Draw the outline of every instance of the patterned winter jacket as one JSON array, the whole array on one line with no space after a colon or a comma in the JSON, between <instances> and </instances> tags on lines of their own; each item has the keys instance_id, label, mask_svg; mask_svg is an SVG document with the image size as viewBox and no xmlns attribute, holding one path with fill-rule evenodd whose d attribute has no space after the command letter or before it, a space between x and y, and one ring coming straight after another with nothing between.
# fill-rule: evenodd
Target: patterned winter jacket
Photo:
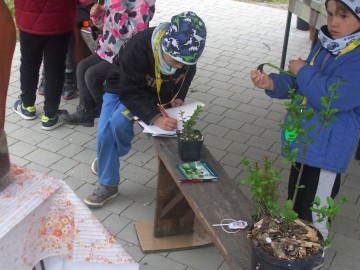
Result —
<instances>
[{"instance_id":1,"label":"patterned winter jacket","mask_svg":"<svg viewBox=\"0 0 360 270\"><path fill-rule=\"evenodd\" d=\"M105 0L105 1L102 7L102 12L96 17L91 17L92 21L98 28L103 30L103 32L98 39L99 45L96 52L101 58L111 63L113 62L113 58L117 55L121 47L126 44L128 39L137 32L147 28L155 12L155 0Z\"/></svg>"},{"instance_id":2,"label":"patterned winter jacket","mask_svg":"<svg viewBox=\"0 0 360 270\"><path fill-rule=\"evenodd\" d=\"M22 31L27 33L41 35L52 35L63 34L72 31L75 25L77 4L84 6L88 5L93 1L89 0L47 0L14 0L16 24L18 28Z\"/></svg>"}]
</instances>

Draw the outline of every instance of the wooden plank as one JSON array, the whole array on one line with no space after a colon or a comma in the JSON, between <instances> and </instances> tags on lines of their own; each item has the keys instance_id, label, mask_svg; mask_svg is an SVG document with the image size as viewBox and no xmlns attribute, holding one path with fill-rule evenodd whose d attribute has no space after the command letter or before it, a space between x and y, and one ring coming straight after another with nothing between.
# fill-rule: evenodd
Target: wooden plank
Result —
<instances>
[{"instance_id":1,"label":"wooden plank","mask_svg":"<svg viewBox=\"0 0 360 270\"><path fill-rule=\"evenodd\" d=\"M251 212L252 206L250 202L239 188L238 184L234 183L221 166L212 156L204 144L201 155L201 159L205 160L216 170L220 177L217 182L195 184L181 183L177 181L183 177L176 171L175 164L185 163L178 157L176 139L172 138L162 138L152 137L150 139L155 148L160 160L167 169L172 181L179 189L184 196L194 212L217 247L224 257L231 269L242 269L246 270L250 269L250 243L246 236L246 231L242 230L235 234L229 234L225 232L219 227L213 227L211 224L220 223L222 219L231 218L236 220L241 219L251 223Z\"/></svg>"}]
</instances>

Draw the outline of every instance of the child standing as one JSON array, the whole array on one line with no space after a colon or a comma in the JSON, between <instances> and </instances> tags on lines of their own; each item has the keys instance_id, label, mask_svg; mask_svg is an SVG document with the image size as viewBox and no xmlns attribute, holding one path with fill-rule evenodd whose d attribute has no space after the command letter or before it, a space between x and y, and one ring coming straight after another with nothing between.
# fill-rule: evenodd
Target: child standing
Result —
<instances>
[{"instance_id":1,"label":"child standing","mask_svg":"<svg viewBox=\"0 0 360 270\"><path fill-rule=\"evenodd\" d=\"M104 100L98 126L97 141L97 157L92 166L97 165L99 178L99 187L83 201L90 207L101 207L106 201L117 196L118 192L118 185L120 181L119 170L120 166L119 157L126 155L131 150L131 142L134 136L133 123L133 116L137 116L147 124L154 124L165 130L176 130L178 120L162 116L157 105L161 104L165 106L181 106L184 102L187 93L196 71L196 64L204 49L206 38L206 28L204 22L194 13L189 11L173 16L170 23L163 23L156 27L149 28L138 33L129 40L126 46L122 48L119 54L119 67L115 67L107 80L105 89Z\"/></svg>"},{"instance_id":2,"label":"child standing","mask_svg":"<svg viewBox=\"0 0 360 270\"><path fill-rule=\"evenodd\" d=\"M36 118L36 109L35 105L37 85L39 77L39 69L44 55L44 68L46 69L45 80L45 89L44 114L41 119L43 130L52 130L62 124L58 114L58 110L63 87L64 80L65 60L69 41L75 24L77 1L71 0L57 1L59 0L42 0L38 1L24 0L15 0L15 16L17 25L19 30L21 57L20 75L21 91L20 99L15 102L13 110L24 119L28 120L32 120ZM79 4L86 5L91 4L91 0L79 0Z\"/></svg>"},{"instance_id":3,"label":"child standing","mask_svg":"<svg viewBox=\"0 0 360 270\"><path fill-rule=\"evenodd\" d=\"M63 100L71 100L77 96L76 75L76 64L82 59L77 59L84 56L76 54L78 40L78 33L83 25L84 22L88 22L90 19L90 9L93 4L92 1L89 5L85 6L77 6L76 24L76 28L74 29L69 42L66 57L65 79L64 83L62 96ZM38 96L39 95L45 96L45 69L43 68L41 77L37 92Z\"/></svg>"},{"instance_id":4,"label":"child standing","mask_svg":"<svg viewBox=\"0 0 360 270\"><path fill-rule=\"evenodd\" d=\"M128 39L137 32L146 29L155 12L155 0L138 0L134 1L124 0L105 0L104 5L94 4L90 11L90 15L93 22L102 32L98 39L98 47L95 54L89 56L80 62L77 69L77 85L80 95L79 105L77 111L71 115L66 111L62 116L65 122L74 125L94 126L94 118L99 116L102 104L102 98L104 93L103 86L105 79L113 61L118 55L120 48L125 45Z\"/></svg>"},{"instance_id":5,"label":"child standing","mask_svg":"<svg viewBox=\"0 0 360 270\"><path fill-rule=\"evenodd\" d=\"M300 185L305 185L304 189L299 190L295 201L294 210L299 214L299 218L309 221L318 220L316 213L312 213L310 209L316 196L320 197L322 204L326 205L326 198L331 196L333 198L338 194L340 185L340 174L346 170L359 139L360 129L360 0L326 0L325 5L328 13L327 24L320 29L319 36L320 43L313 48L306 61L302 60L290 60L288 65L289 71L297 77L293 77L285 74L272 74L268 75L257 70L251 71L250 76L255 86L264 89L268 97L283 99L288 98L288 89L295 89L297 94L304 95L307 99L306 107L314 109L315 115L310 122L302 123L308 127L316 126L315 130L308 133L310 139L316 138L314 142L309 145L304 161L305 166ZM322 109L321 97L330 96L329 87L339 82L343 82L338 88L337 94L342 96L332 101L331 107L340 110L335 114L336 119L329 128L320 130L321 126L319 113ZM291 168L288 190L288 198L292 199L298 174L298 168L303 160L299 150L296 166ZM328 233L324 222L314 224L326 239ZM290 150L304 147L293 142ZM285 138L283 131L282 139L284 142Z\"/></svg>"}]
</instances>

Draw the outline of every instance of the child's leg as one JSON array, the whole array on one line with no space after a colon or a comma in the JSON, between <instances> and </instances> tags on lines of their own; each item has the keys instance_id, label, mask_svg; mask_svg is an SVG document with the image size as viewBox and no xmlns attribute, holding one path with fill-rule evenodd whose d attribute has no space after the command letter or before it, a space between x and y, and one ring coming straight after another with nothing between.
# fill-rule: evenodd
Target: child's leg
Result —
<instances>
[{"instance_id":1,"label":"child's leg","mask_svg":"<svg viewBox=\"0 0 360 270\"><path fill-rule=\"evenodd\" d=\"M42 70L40 81L38 87L38 89L37 94L40 95L44 96L45 94L45 70L43 67Z\"/></svg>"},{"instance_id":2,"label":"child's leg","mask_svg":"<svg viewBox=\"0 0 360 270\"><path fill-rule=\"evenodd\" d=\"M103 84L105 80L106 72L101 72L103 71L96 69L100 73L95 73L91 70L98 65L103 61L97 54L92 54L83 60L78 64L77 73L77 81L80 97L80 104L85 101L90 100L92 104L94 101L89 87L93 87L93 85L87 83L89 79L89 76L93 76L92 80L96 81L96 85L101 85L101 89L103 88Z\"/></svg>"},{"instance_id":3,"label":"child's leg","mask_svg":"<svg viewBox=\"0 0 360 270\"><path fill-rule=\"evenodd\" d=\"M56 116L60 102L63 87L64 79L65 62L66 58L67 49L69 40L71 36L72 32L69 32L64 34L58 35L48 36L48 40L45 47L44 54L44 67L46 71L45 74L45 93L44 112L47 117L52 118Z\"/></svg>"},{"instance_id":4,"label":"child's leg","mask_svg":"<svg viewBox=\"0 0 360 270\"><path fill-rule=\"evenodd\" d=\"M77 71L77 83L80 94L80 99L78 108L76 112L70 115L68 112L65 112L61 115L64 121L69 124L76 125L80 125L92 127L94 125L95 113L95 104L91 94L88 88L86 82L87 72L102 61L103 61L97 54L93 54L83 60L78 64ZM101 90L105 79L104 77L99 77L97 73L91 75L94 76L94 80L101 81Z\"/></svg>"},{"instance_id":5,"label":"child's leg","mask_svg":"<svg viewBox=\"0 0 360 270\"><path fill-rule=\"evenodd\" d=\"M320 169L318 168L307 166L305 164L300 182L300 185L304 185L306 188L299 189L297 195L294 205L294 209L298 214L301 219L311 222L312 220L312 214L309 208L311 207L314 200L318 184L319 179ZM300 164L296 163L296 167L292 166L289 179L288 194L288 199L292 199L294 194L296 182L299 174Z\"/></svg>"},{"instance_id":6,"label":"child's leg","mask_svg":"<svg viewBox=\"0 0 360 270\"><path fill-rule=\"evenodd\" d=\"M36 91L39 78L39 72L42 60L45 41L44 36L34 35L19 31L21 56L20 76L21 90L22 92L20 97L25 107L34 106L36 98Z\"/></svg>"},{"instance_id":7,"label":"child's leg","mask_svg":"<svg viewBox=\"0 0 360 270\"><path fill-rule=\"evenodd\" d=\"M306 188L299 189L296 200L295 199L294 209L298 214L301 219L311 222L317 219L313 214L310 208L313 204L315 197L319 196L322 204L327 204L326 198L329 197L335 198L339 191L341 178L339 174L334 173L323 170L318 168L305 165L300 182L300 185L304 185ZM297 169L294 167L291 168L288 190L288 198L292 199L295 189L296 181L299 173L298 170L300 168L300 164L297 163ZM327 230L323 223L316 226L318 228L324 237L327 237Z\"/></svg>"},{"instance_id":8,"label":"child's leg","mask_svg":"<svg viewBox=\"0 0 360 270\"><path fill-rule=\"evenodd\" d=\"M128 109L119 101L119 96L115 94L105 93L101 116L100 117L98 125L97 142L97 160L99 180L100 184L107 186L115 186L119 184L120 178L119 174L120 164L119 157L126 155L131 150L131 142L134 136L133 125L132 121L122 113Z\"/></svg>"},{"instance_id":9,"label":"child's leg","mask_svg":"<svg viewBox=\"0 0 360 270\"><path fill-rule=\"evenodd\" d=\"M321 169L319 179L317 190L315 196L319 197L321 203L319 207L320 208L327 205L327 197L330 197L335 198L339 191L340 183L340 174L336 174L336 173ZM319 222L314 223L314 225L321 233L325 240L328 236L328 230L326 227L326 220L319 223ZM315 221L319 219L319 217L315 214L317 213L312 213L312 220Z\"/></svg>"},{"instance_id":10,"label":"child's leg","mask_svg":"<svg viewBox=\"0 0 360 270\"><path fill-rule=\"evenodd\" d=\"M112 68L112 64L105 60L101 60L98 64L94 65L87 70L85 76L85 81L90 94L91 95L96 107L101 108L103 100L104 88L104 84L105 80L108 75L108 71Z\"/></svg>"},{"instance_id":11,"label":"child's leg","mask_svg":"<svg viewBox=\"0 0 360 270\"><path fill-rule=\"evenodd\" d=\"M65 79L64 84L63 90L63 94L62 96L64 100L68 100L72 99L77 96L76 95L76 71L75 50L75 44L74 33L72 33L68 46L66 57Z\"/></svg>"}]
</instances>

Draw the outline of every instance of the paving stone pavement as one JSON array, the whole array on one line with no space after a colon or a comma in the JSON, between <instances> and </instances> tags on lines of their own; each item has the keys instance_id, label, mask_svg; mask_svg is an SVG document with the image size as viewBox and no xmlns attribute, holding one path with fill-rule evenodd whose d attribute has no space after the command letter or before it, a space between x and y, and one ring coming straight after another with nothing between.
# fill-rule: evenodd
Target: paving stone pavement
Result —
<instances>
[{"instance_id":1,"label":"paving stone pavement","mask_svg":"<svg viewBox=\"0 0 360 270\"><path fill-rule=\"evenodd\" d=\"M245 176L239 163L242 155L258 160L267 155L276 160L276 166L282 169L283 175L287 178L289 166L282 164L279 155L279 124L284 114L284 109L281 101L269 99L261 90L254 88L249 78L249 72L262 62L270 62L280 65L280 61L287 10L231 0L157 0L156 5L156 14L151 25L156 25L160 22L167 21L174 15L182 11L191 10L197 13L206 23L208 31L207 45L203 56L199 62L197 74L193 82L189 99L201 100L206 103L205 111L202 115L198 125L205 135L205 143L212 153L237 183ZM137 134L130 153L121 159L121 176L120 195L101 209L93 210L98 219L103 223L140 265L140 270L228 270L229 268L214 246L190 250L145 254L141 251L134 228L135 221L152 219L154 214L157 170L157 161L154 150L138 126L135 126ZM20 92L20 82L19 78L20 58L19 46L17 46L12 65L11 80L8 93L5 129L7 133L12 162L65 180L81 199L87 196L93 189L97 179L90 171L90 165L96 155L96 125L92 128L64 125L52 131L43 131L40 127L40 120L42 113L43 97L37 96L36 104L39 118L32 121L23 120L12 111L12 106ZM323 268L333 270L360 269L359 251L360 247L360 164L353 159L347 171L343 176L340 196L348 196L349 202L342 208L342 212L333 222L331 231L333 247L326 254L326 262ZM293 16L288 51L288 58L306 57L311 45L308 32L295 29L297 17ZM60 103L61 108L74 112L79 99ZM286 181L281 186L282 194L286 194ZM249 195L245 186L240 187Z\"/></svg>"}]
</instances>

